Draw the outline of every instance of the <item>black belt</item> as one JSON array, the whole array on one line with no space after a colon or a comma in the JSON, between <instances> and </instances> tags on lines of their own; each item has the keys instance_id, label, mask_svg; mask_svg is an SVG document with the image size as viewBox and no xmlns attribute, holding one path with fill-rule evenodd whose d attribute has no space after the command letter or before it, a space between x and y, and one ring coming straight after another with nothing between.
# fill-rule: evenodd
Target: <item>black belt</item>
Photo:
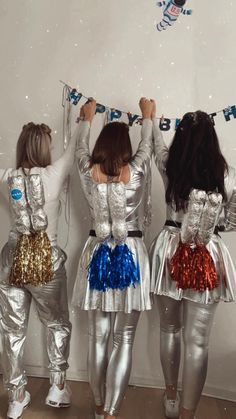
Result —
<instances>
[{"instance_id":1,"label":"black belt","mask_svg":"<svg viewBox=\"0 0 236 419\"><path fill-rule=\"evenodd\" d=\"M170 220L166 220L165 225L166 226L170 226L174 227L181 228L182 224L181 222L174 221ZM219 227L217 225L214 230L214 234L218 235L219 231Z\"/></svg>"},{"instance_id":2,"label":"black belt","mask_svg":"<svg viewBox=\"0 0 236 419\"><path fill-rule=\"evenodd\" d=\"M170 226L174 227L181 228L182 223L180 222L175 221L177 222L175 222L171 220L166 220L165 222L165 226Z\"/></svg>"},{"instance_id":3,"label":"black belt","mask_svg":"<svg viewBox=\"0 0 236 419\"><path fill-rule=\"evenodd\" d=\"M143 235L142 231L138 230L132 230L127 232L127 236L130 237L142 238L143 236ZM89 236L96 237L96 233L94 229L91 229L89 232ZM113 238L112 234L110 237Z\"/></svg>"}]
</instances>

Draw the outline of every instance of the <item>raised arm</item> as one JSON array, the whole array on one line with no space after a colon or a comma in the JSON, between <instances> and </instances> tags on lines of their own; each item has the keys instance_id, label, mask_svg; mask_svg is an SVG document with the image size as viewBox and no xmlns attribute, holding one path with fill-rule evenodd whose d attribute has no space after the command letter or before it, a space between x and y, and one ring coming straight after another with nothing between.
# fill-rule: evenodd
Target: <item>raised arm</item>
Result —
<instances>
[{"instance_id":1,"label":"raised arm","mask_svg":"<svg viewBox=\"0 0 236 419\"><path fill-rule=\"evenodd\" d=\"M220 231L230 232L235 231L236 231L236 173L234 168L230 167L227 175L225 179L225 185L227 193L228 197L229 195L229 200L226 205L225 204L224 210L220 218L219 227Z\"/></svg>"},{"instance_id":2,"label":"raised arm","mask_svg":"<svg viewBox=\"0 0 236 419\"><path fill-rule=\"evenodd\" d=\"M168 156L168 148L165 143L163 137L162 133L159 126L158 119L157 121L156 116L155 101L152 115L153 123L153 131L154 151L154 155L155 163L162 174L165 170L166 164Z\"/></svg>"},{"instance_id":3,"label":"raised arm","mask_svg":"<svg viewBox=\"0 0 236 419\"><path fill-rule=\"evenodd\" d=\"M152 125L151 116L153 105L152 101L145 98L141 98L139 105L142 112L143 122L141 132L141 140L138 147L137 151L133 159L132 163L138 171L146 172L148 166L151 159L153 149L152 138Z\"/></svg>"},{"instance_id":4,"label":"raised arm","mask_svg":"<svg viewBox=\"0 0 236 419\"><path fill-rule=\"evenodd\" d=\"M79 136L79 128L77 125L76 128L72 136L71 137L67 148L59 159L55 161L52 165L48 166L46 169L50 176L51 175L55 175L59 178L60 178L63 183L71 170L72 167L75 159L75 152L77 140Z\"/></svg>"},{"instance_id":5,"label":"raised arm","mask_svg":"<svg viewBox=\"0 0 236 419\"><path fill-rule=\"evenodd\" d=\"M96 112L96 100L92 100L87 103L81 108L81 115L82 119L79 124L79 138L78 136L76 155L79 172L82 173L86 172L90 166L90 155L89 146L90 130L91 124Z\"/></svg>"}]
</instances>

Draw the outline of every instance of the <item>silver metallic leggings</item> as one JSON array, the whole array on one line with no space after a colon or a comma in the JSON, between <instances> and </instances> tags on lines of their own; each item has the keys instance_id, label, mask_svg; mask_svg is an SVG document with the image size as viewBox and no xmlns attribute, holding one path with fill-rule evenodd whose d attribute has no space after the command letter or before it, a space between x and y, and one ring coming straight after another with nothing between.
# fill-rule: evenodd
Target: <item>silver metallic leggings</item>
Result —
<instances>
[{"instance_id":1,"label":"silver metallic leggings","mask_svg":"<svg viewBox=\"0 0 236 419\"><path fill-rule=\"evenodd\" d=\"M177 301L171 298L163 296L155 296L160 314L161 343L160 344L161 360L166 386L173 386L177 387L180 359L181 331L183 327L184 355L184 360L182 384L182 406L186 409L195 411L205 382L207 371L209 338L217 303L208 305L196 303L188 300Z\"/></svg>"},{"instance_id":2,"label":"silver metallic leggings","mask_svg":"<svg viewBox=\"0 0 236 419\"><path fill-rule=\"evenodd\" d=\"M111 415L117 415L128 385L132 363L132 350L136 329L140 314L137 310L129 314L121 312L115 313L114 325L112 329L112 313L93 310L88 312L89 324L89 344L88 363L89 381L93 392L96 405L100 406L104 405L104 411ZM113 333L113 346L111 355L108 362L108 345L111 328Z\"/></svg>"},{"instance_id":3,"label":"silver metallic leggings","mask_svg":"<svg viewBox=\"0 0 236 419\"><path fill-rule=\"evenodd\" d=\"M66 272L64 267L56 271L54 279L47 284L38 286L27 285L21 289L10 285L4 282L0 283L0 322L3 344L2 364L3 368L3 376L4 384L9 393L10 398L14 400L19 400L22 396L27 380L24 369L23 362L23 358L31 301L33 298L40 319L47 329L47 351L50 362L49 368L50 372L50 382L58 384L63 383L68 365L67 361L69 353L69 348L71 329L71 324L69 320L66 279Z\"/></svg>"}]
</instances>

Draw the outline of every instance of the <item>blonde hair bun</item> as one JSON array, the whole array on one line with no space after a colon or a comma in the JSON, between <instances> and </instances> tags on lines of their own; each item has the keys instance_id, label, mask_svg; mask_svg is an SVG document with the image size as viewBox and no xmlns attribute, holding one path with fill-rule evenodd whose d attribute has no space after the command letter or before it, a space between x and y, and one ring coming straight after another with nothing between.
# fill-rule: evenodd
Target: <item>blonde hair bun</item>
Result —
<instances>
[{"instance_id":1,"label":"blonde hair bun","mask_svg":"<svg viewBox=\"0 0 236 419\"><path fill-rule=\"evenodd\" d=\"M49 126L43 123L41 124L35 124L34 122L30 122L26 124L25 124L22 129L23 131L25 130L34 129L32 128L40 129L44 133L50 135L52 130L51 130Z\"/></svg>"}]
</instances>

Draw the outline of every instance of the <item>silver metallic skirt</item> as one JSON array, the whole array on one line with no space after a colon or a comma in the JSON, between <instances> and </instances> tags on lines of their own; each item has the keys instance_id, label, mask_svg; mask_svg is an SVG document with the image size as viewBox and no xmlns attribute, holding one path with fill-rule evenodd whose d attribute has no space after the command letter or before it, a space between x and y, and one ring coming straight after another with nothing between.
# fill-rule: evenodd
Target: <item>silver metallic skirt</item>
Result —
<instances>
[{"instance_id":1,"label":"silver metallic skirt","mask_svg":"<svg viewBox=\"0 0 236 419\"><path fill-rule=\"evenodd\" d=\"M88 270L91 260L99 242L99 239L95 237L89 237L83 250L79 263L78 271L73 293L72 305L80 308L84 310L91 310L98 309L107 312L116 312L120 311L131 314L132 310L142 311L151 309L150 290L150 270L147 250L143 241L141 238L134 238L128 237L125 242L133 254L135 261L139 264L141 280L139 284L134 287L132 285L123 290L115 289L109 289L106 291L98 291L90 288L88 277ZM108 244L114 245L113 239L109 239Z\"/></svg>"},{"instance_id":2,"label":"silver metallic skirt","mask_svg":"<svg viewBox=\"0 0 236 419\"><path fill-rule=\"evenodd\" d=\"M180 232L178 228L172 227L164 227L163 229L153 242L150 248L150 260L152 268L151 277L151 292L158 295L164 295L180 301L183 298L196 302L206 304L217 302L221 300L227 302L235 301L236 297L236 273L234 265L228 250L220 236L214 235L208 244L207 247L214 261L217 272L220 278L220 283L218 287L211 291L207 290L203 292L197 291L190 289L184 290L176 288L176 282L171 277L169 271L169 263L177 248L180 236Z\"/></svg>"}]
</instances>

